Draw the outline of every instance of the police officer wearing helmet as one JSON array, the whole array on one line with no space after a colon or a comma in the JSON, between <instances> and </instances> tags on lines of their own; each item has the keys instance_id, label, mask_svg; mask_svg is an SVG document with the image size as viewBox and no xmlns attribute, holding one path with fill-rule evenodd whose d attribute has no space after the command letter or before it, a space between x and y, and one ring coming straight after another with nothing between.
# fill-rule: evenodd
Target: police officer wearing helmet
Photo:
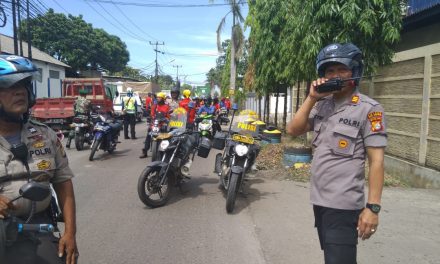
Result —
<instances>
[{"instance_id":1,"label":"police officer wearing helmet","mask_svg":"<svg viewBox=\"0 0 440 264\"><path fill-rule=\"evenodd\" d=\"M27 58L11 55L0 55L0 177L12 177L12 180L0 184L0 232L4 232L4 218L15 217L25 221L29 215L31 204L29 200L21 198L11 203L11 199L18 197L20 187L29 181L26 170L23 161L14 156L13 147L20 144L25 144L28 150L27 162L29 166L30 178L35 181L47 184L52 183L56 193L63 212L65 227L64 234L56 244L57 239L51 234L19 234L12 244L7 246L5 253L0 259L0 263L75 263L77 258L75 203L74 192L71 179L74 175L69 167L65 151L55 132L46 126L37 122L29 120L29 110L35 103L35 97L32 87L32 79L38 70ZM52 219L48 213L51 198L50 197L40 202L36 202L35 213L31 223L51 223Z\"/></svg>"},{"instance_id":2,"label":"police officer wearing helmet","mask_svg":"<svg viewBox=\"0 0 440 264\"><path fill-rule=\"evenodd\" d=\"M158 113L162 113L164 117L169 118L170 108L170 106L165 102L166 98L166 94L162 92L158 92L156 98L157 96L157 103L152 107L151 116L151 121L153 122L156 117L157 112ZM140 157L138 158L144 158L148 157L148 151L150 148L152 138L150 134L151 130L152 130L150 125L148 129L146 138L144 142L144 148L142 149L142 153Z\"/></svg>"},{"instance_id":3,"label":"police officer wearing helmet","mask_svg":"<svg viewBox=\"0 0 440 264\"><path fill-rule=\"evenodd\" d=\"M137 107L140 107L137 102L136 98L133 95L133 91L131 87L127 87L127 95L123 98L122 107L124 115L124 138L126 139L130 139L130 138L128 134L128 128L130 125L130 134L132 140L136 139L136 135L135 129L136 121Z\"/></svg>"},{"instance_id":4,"label":"police officer wearing helmet","mask_svg":"<svg viewBox=\"0 0 440 264\"><path fill-rule=\"evenodd\" d=\"M178 108L179 106L179 101L180 91L178 87L173 87L171 90L170 95L171 93L171 98L168 103L172 111Z\"/></svg>"},{"instance_id":5,"label":"police officer wearing helmet","mask_svg":"<svg viewBox=\"0 0 440 264\"><path fill-rule=\"evenodd\" d=\"M188 121L190 124L194 123L195 115L196 111L194 105L191 110L189 107L190 102L193 102L190 97L191 95L191 91L187 89L185 89L182 93L184 98L179 102L179 106L185 109L189 114L189 119Z\"/></svg>"},{"instance_id":6,"label":"police officer wearing helmet","mask_svg":"<svg viewBox=\"0 0 440 264\"><path fill-rule=\"evenodd\" d=\"M326 264L356 264L357 246L358 237L364 240L369 238L378 231L379 216L384 174L384 152L387 142L387 138L384 109L378 102L359 92L358 87L363 70L362 54L358 47L350 43L342 44L336 43L327 46L319 52L316 63L319 78L312 83L309 94L305 101L288 126L287 130L290 135L297 136L309 131L313 131L313 138L312 143L315 148L311 171L311 199L315 216L315 223ZM344 82L341 90L322 93L318 93L317 87L333 78L352 79ZM364 167L366 158L368 158L369 172L369 189L367 199L364 194L365 172Z\"/></svg>"}]
</instances>

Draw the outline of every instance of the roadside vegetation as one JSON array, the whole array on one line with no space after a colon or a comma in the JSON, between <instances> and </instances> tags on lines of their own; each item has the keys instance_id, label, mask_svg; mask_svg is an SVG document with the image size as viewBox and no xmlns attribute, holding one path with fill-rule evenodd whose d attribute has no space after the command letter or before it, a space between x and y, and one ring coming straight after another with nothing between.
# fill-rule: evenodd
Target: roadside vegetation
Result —
<instances>
[{"instance_id":1,"label":"roadside vegetation","mask_svg":"<svg viewBox=\"0 0 440 264\"><path fill-rule=\"evenodd\" d=\"M287 180L299 182L309 182L311 173L311 167L310 163L299 164L296 166L287 167L283 165L284 152L285 148L293 147L298 148L304 147L305 148L309 146L304 144L304 139L299 137L295 138L283 137L282 144L270 144L263 146L257 160L258 175L262 177L268 177L272 179ZM411 187L410 185L399 178L386 173L384 174L384 186L389 187ZM366 162L365 170L366 180L366 184L368 184L368 163Z\"/></svg>"}]
</instances>

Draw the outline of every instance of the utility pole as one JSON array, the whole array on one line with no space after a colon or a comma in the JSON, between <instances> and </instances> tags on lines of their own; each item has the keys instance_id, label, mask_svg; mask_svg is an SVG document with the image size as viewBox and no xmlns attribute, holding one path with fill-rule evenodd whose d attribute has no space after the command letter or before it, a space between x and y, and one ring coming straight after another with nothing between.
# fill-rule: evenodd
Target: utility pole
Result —
<instances>
[{"instance_id":1,"label":"utility pole","mask_svg":"<svg viewBox=\"0 0 440 264\"><path fill-rule=\"evenodd\" d=\"M176 82L180 81L179 80L179 68L183 67L181 66L183 65L173 65L174 68L177 68Z\"/></svg>"},{"instance_id":2,"label":"utility pole","mask_svg":"<svg viewBox=\"0 0 440 264\"><path fill-rule=\"evenodd\" d=\"M18 55L23 56L23 42L21 34L21 5L20 0L17 0L17 5L18 23L18 29L17 34L18 32L19 45L20 54Z\"/></svg>"},{"instance_id":3,"label":"utility pole","mask_svg":"<svg viewBox=\"0 0 440 264\"><path fill-rule=\"evenodd\" d=\"M156 53L155 66L156 64L155 69L155 82L157 85L158 81L158 66L157 53L159 52L163 54L165 53L158 50L158 45L164 45L164 42L160 43L157 41L154 43L150 41L150 45L154 45L157 47L154 50Z\"/></svg>"},{"instance_id":4,"label":"utility pole","mask_svg":"<svg viewBox=\"0 0 440 264\"><path fill-rule=\"evenodd\" d=\"M26 4L27 12L27 22L28 20L27 27L27 33L28 51L28 57L31 61L32 59L32 51L31 47L32 47L31 33L31 29L29 21L30 21L30 15L29 4L29 0L27 0Z\"/></svg>"},{"instance_id":5,"label":"utility pole","mask_svg":"<svg viewBox=\"0 0 440 264\"><path fill-rule=\"evenodd\" d=\"M18 48L17 33L16 10L16 4L15 0L12 0L12 8L13 24L13 28L14 46L14 54L17 55L18 55Z\"/></svg>"}]
</instances>

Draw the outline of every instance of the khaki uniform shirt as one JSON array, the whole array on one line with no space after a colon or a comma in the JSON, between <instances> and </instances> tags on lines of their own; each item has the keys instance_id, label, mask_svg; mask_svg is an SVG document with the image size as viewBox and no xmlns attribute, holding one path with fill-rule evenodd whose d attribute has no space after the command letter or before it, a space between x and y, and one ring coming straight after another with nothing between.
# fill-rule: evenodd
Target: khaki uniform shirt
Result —
<instances>
[{"instance_id":1,"label":"khaki uniform shirt","mask_svg":"<svg viewBox=\"0 0 440 264\"><path fill-rule=\"evenodd\" d=\"M312 164L311 191L311 200L312 204L331 208L351 210L362 209L365 204L364 190L365 180L365 169L366 147L385 147L387 143L386 125L385 121L384 110L378 102L360 93L356 90L351 97L335 108L335 102L332 96L328 96L317 102L309 116L309 122L314 132L312 144L315 148Z\"/></svg>"},{"instance_id":2,"label":"khaki uniform shirt","mask_svg":"<svg viewBox=\"0 0 440 264\"><path fill-rule=\"evenodd\" d=\"M46 126L34 121L28 121L23 127L21 134L21 142L26 144L29 152L28 161L32 179L39 182L52 183L60 183L72 178L73 174L69 166L65 151L55 132ZM20 187L27 182L27 172L23 163L17 160L13 160L13 155L10 150L11 146L7 140L0 136L0 176L10 175L14 178L12 181L0 184L0 194L12 199L18 196ZM17 216L27 216L30 210L31 201L21 198L13 203L18 207L12 213ZM42 201L37 203L37 212L44 211L49 205L50 201L50 197Z\"/></svg>"}]
</instances>

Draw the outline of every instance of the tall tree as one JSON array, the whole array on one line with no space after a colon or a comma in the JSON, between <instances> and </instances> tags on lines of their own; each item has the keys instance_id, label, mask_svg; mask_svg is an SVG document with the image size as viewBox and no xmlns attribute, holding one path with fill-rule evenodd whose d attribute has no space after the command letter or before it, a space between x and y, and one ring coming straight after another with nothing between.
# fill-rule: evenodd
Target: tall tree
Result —
<instances>
[{"instance_id":1,"label":"tall tree","mask_svg":"<svg viewBox=\"0 0 440 264\"><path fill-rule=\"evenodd\" d=\"M109 34L101 29L94 29L92 25L83 20L82 16L65 15L59 13L55 13L53 9L49 9L47 13L28 20L23 20L20 28L24 31L29 22L32 29L32 42L34 46L72 67L73 72L79 71L91 68L101 68L105 69L111 73L123 70L129 59L129 54L126 45L117 37Z\"/></svg>"},{"instance_id":2,"label":"tall tree","mask_svg":"<svg viewBox=\"0 0 440 264\"><path fill-rule=\"evenodd\" d=\"M401 4L406 0L311 0L307 1L297 0L256 0L249 2L249 13L246 23L251 27L250 40L250 51L249 66L247 72L246 84L257 91L268 92L277 84L285 83L291 85L297 81L307 81L316 77L315 62L316 55L322 47L333 42L353 42L363 50L367 75L373 73L377 67L390 62L393 55L393 46L399 39L399 34L401 26Z\"/></svg>"},{"instance_id":3,"label":"tall tree","mask_svg":"<svg viewBox=\"0 0 440 264\"><path fill-rule=\"evenodd\" d=\"M230 81L229 88L235 90L236 86L236 58L241 54L244 43L244 36L242 26L243 21L244 23L244 18L242 15L241 8L246 2L246 0L223 0L230 6L230 10L222 19L218 27L217 32L217 46L219 51L223 51L221 44L221 33L225 25L227 16L231 13L233 17L232 23L231 38L231 42L230 49L231 47L230 58ZM211 4L215 0L210 0Z\"/></svg>"}]
</instances>

